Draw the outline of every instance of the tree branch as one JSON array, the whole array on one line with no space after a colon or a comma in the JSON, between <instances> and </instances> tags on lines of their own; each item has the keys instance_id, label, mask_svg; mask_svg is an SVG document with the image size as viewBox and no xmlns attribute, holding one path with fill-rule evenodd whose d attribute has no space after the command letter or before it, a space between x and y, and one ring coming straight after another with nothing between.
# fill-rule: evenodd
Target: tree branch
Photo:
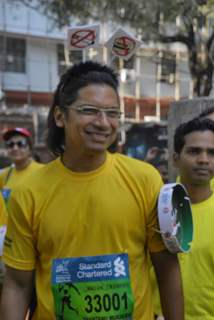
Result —
<instances>
[{"instance_id":1,"label":"tree branch","mask_svg":"<svg viewBox=\"0 0 214 320\"><path fill-rule=\"evenodd\" d=\"M181 34L177 34L173 36L165 36L161 34L159 34L159 37L160 41L164 42L165 43L175 42L179 42L183 43L189 47L190 43L189 38Z\"/></svg>"},{"instance_id":2,"label":"tree branch","mask_svg":"<svg viewBox=\"0 0 214 320\"><path fill-rule=\"evenodd\" d=\"M214 40L214 30L213 32L208 39L207 44L207 46L208 52L211 48L212 44Z\"/></svg>"}]
</instances>

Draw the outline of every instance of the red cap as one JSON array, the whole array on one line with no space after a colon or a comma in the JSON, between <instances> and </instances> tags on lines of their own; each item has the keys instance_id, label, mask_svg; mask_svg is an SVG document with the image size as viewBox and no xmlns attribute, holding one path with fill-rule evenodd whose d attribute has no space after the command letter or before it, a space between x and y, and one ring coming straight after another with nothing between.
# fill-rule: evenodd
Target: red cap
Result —
<instances>
[{"instance_id":1,"label":"red cap","mask_svg":"<svg viewBox=\"0 0 214 320\"><path fill-rule=\"evenodd\" d=\"M11 128L7 130L7 131L3 133L3 140L6 141L11 137L16 134L16 133L24 136L30 138L28 137L32 137L31 136L30 130L29 132L26 128L20 128L16 127L18 128Z\"/></svg>"}]
</instances>

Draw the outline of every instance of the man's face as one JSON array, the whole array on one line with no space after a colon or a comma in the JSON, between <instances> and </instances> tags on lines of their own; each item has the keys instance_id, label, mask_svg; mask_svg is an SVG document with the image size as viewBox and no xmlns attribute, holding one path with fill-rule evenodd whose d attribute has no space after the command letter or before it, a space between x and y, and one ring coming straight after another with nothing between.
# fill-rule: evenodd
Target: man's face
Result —
<instances>
[{"instance_id":1,"label":"man's face","mask_svg":"<svg viewBox=\"0 0 214 320\"><path fill-rule=\"evenodd\" d=\"M68 114L55 114L56 124L61 127L64 127L65 133L65 152L94 154L103 152L113 143L116 138L119 124L119 117L117 117L119 110L119 99L117 93L108 85L94 85L89 85L79 90L78 98L72 105L68 107ZM106 112L98 112L104 108ZM111 109L112 113L108 113ZM98 110L94 109L92 108L97 108Z\"/></svg>"},{"instance_id":2,"label":"man's face","mask_svg":"<svg viewBox=\"0 0 214 320\"><path fill-rule=\"evenodd\" d=\"M174 154L174 164L179 170L180 177L182 182L190 183L195 184L207 184L214 175L214 133L209 130L204 131L195 131L185 136L185 143L182 150L180 154Z\"/></svg>"},{"instance_id":3,"label":"man's face","mask_svg":"<svg viewBox=\"0 0 214 320\"><path fill-rule=\"evenodd\" d=\"M5 142L5 145L7 150L8 156L14 162L18 162L25 161L31 156L31 152L27 139L23 136L18 134L13 136Z\"/></svg>"}]
</instances>

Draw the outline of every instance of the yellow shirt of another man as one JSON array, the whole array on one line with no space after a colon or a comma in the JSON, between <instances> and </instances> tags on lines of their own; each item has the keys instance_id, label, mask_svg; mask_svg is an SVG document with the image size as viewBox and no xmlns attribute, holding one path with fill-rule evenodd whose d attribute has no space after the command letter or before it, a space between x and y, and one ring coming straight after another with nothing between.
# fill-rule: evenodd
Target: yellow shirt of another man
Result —
<instances>
[{"instance_id":1,"label":"yellow shirt of another man","mask_svg":"<svg viewBox=\"0 0 214 320\"><path fill-rule=\"evenodd\" d=\"M185 320L209 320L214 319L214 244L214 234L213 230L214 220L214 193L209 199L197 204L192 204L193 217L194 237L190 253L184 254L179 254L179 258L183 282L183 286L185 303Z\"/></svg>"},{"instance_id":2,"label":"yellow shirt of another man","mask_svg":"<svg viewBox=\"0 0 214 320\"><path fill-rule=\"evenodd\" d=\"M193 216L194 238L191 247L191 251L188 253L182 253L178 254L182 277L184 294L185 312L185 320L210 320L214 319L214 244L214 234L213 230L214 220L214 194L208 199L200 203L191 205ZM162 314L159 295L153 269L152 267L150 274L152 281L154 307L156 316Z\"/></svg>"},{"instance_id":3,"label":"yellow shirt of another man","mask_svg":"<svg viewBox=\"0 0 214 320\"><path fill-rule=\"evenodd\" d=\"M29 165L25 168L22 170L18 170L13 166L7 167L3 169L0 173L0 188L3 189L4 187L7 188L13 189L16 185L22 181L22 179L28 176L33 172L44 165L35 161L31 161Z\"/></svg>"},{"instance_id":4,"label":"yellow shirt of another man","mask_svg":"<svg viewBox=\"0 0 214 320\"><path fill-rule=\"evenodd\" d=\"M9 204L9 219L4 251L4 262L11 267L23 270L37 270L36 284L37 294L37 309L32 319L36 320L47 319L55 319L54 302L53 295L51 291L51 272L55 259L65 258L76 259L117 254L124 254L128 256L128 262L130 273L130 282L134 298L134 311L133 320L153 320L153 310L149 277L148 256L148 251L157 252L166 249L160 236L155 230L157 225L156 202L162 183L159 173L149 164L118 154L108 154L105 163L97 170L85 173L77 173L67 169L58 159L48 164L43 168L29 177L21 187L13 192ZM70 312L67 305L59 310ZM62 264L57 272L62 272ZM88 294L95 293L88 290ZM74 283L70 283L73 288Z\"/></svg>"},{"instance_id":5,"label":"yellow shirt of another man","mask_svg":"<svg viewBox=\"0 0 214 320\"><path fill-rule=\"evenodd\" d=\"M0 227L6 224L7 220L6 208L5 205L4 200L0 191Z\"/></svg>"},{"instance_id":6,"label":"yellow shirt of another man","mask_svg":"<svg viewBox=\"0 0 214 320\"><path fill-rule=\"evenodd\" d=\"M4 168L0 173L0 188L4 199L6 203L7 202L10 196L11 191L26 178L30 175L36 170L44 166L44 165L35 161L31 161L29 165L25 168L22 170L17 170L13 165L9 167Z\"/></svg>"}]
</instances>

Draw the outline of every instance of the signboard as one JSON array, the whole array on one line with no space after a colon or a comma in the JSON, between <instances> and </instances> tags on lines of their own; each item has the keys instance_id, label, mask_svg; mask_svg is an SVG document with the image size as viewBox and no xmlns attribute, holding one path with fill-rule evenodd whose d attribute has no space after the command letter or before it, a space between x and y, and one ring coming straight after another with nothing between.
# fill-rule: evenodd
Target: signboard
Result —
<instances>
[{"instance_id":1,"label":"signboard","mask_svg":"<svg viewBox=\"0 0 214 320\"><path fill-rule=\"evenodd\" d=\"M134 53L139 46L140 48L141 42L121 28L119 28L110 38L105 44L106 47L111 50L112 54L116 56L125 60L129 60L129 59Z\"/></svg>"},{"instance_id":2,"label":"signboard","mask_svg":"<svg viewBox=\"0 0 214 320\"><path fill-rule=\"evenodd\" d=\"M68 31L68 49L73 50L82 50L94 47L98 47L99 45L100 31L100 24L95 24L93 25L89 25L74 27L69 28Z\"/></svg>"}]
</instances>

